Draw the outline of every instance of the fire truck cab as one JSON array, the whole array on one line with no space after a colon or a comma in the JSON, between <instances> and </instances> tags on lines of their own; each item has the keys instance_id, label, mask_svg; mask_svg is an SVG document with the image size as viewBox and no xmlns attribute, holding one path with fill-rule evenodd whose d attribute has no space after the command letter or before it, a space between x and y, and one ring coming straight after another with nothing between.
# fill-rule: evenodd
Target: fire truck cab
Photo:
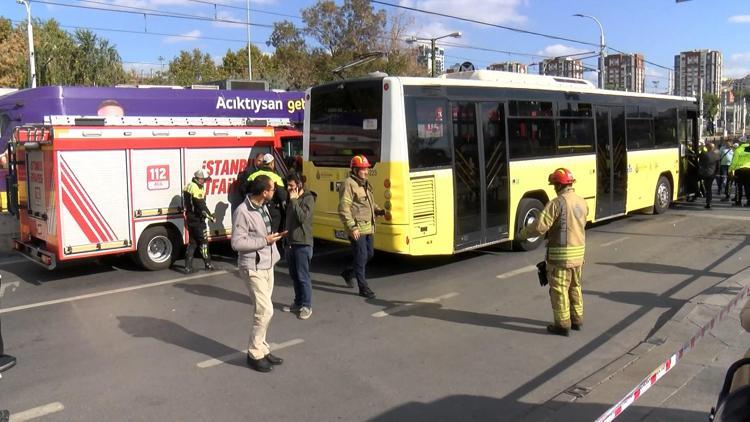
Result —
<instances>
[{"instance_id":1,"label":"fire truck cab","mask_svg":"<svg viewBox=\"0 0 750 422\"><path fill-rule=\"evenodd\" d=\"M237 191L236 177L256 153L272 153L277 157L278 171L285 173L284 161L279 153L281 142L280 134L299 136L299 132L279 124L249 125L245 118L187 118L87 117L53 116L48 124L16 127L10 146L10 169L17 179L17 212L20 228L18 238L14 239L14 248L31 260L51 270L63 262L114 254L131 254L142 267L149 270L166 269L181 255L188 240L181 192L197 169L206 169L211 177L206 183L206 202L217 220L208 222L209 240L228 239L231 234L233 209L245 199Z\"/></svg>"}]
</instances>

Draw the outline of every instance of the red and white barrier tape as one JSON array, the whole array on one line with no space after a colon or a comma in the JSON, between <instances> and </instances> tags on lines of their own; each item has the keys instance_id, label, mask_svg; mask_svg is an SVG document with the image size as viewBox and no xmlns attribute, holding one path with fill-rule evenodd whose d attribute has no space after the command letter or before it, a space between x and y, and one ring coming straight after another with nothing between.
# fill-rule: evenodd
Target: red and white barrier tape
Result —
<instances>
[{"instance_id":1,"label":"red and white barrier tape","mask_svg":"<svg viewBox=\"0 0 750 422\"><path fill-rule=\"evenodd\" d=\"M710 331L714 328L716 324L726 318L732 308L733 308L743 299L747 296L750 291L750 285L747 285L715 316L707 323L680 348L677 352L672 355L662 364L654 370L621 400L598 418L595 422L610 422L620 415L623 411L633 403L660 379L667 373L676 366L679 361L690 351L695 348L696 344Z\"/></svg>"}]
</instances>

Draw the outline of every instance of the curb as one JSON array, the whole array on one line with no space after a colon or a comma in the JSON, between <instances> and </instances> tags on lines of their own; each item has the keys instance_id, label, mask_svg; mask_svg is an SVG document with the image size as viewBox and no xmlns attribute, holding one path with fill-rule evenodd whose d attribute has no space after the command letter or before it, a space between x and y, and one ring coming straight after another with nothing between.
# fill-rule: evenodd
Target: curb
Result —
<instances>
[{"instance_id":1,"label":"curb","mask_svg":"<svg viewBox=\"0 0 750 422\"><path fill-rule=\"evenodd\" d=\"M589 395L596 389L615 377L659 346L669 343L679 346L724 309L742 290L750 284L750 268L746 268L710 288L717 293L698 295L682 306L678 312L653 335L610 363L563 391L523 417L522 421L541 421L552 420L556 414L567 406ZM628 391L622 391L623 396ZM674 332L680 333L675 337ZM665 348L659 348L660 352Z\"/></svg>"}]
</instances>

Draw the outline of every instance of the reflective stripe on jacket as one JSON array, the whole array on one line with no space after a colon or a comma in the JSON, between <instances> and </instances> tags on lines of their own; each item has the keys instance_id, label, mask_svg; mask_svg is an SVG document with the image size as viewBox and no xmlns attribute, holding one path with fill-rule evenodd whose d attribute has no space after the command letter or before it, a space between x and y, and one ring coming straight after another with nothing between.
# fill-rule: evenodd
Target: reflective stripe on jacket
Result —
<instances>
[{"instance_id":1,"label":"reflective stripe on jacket","mask_svg":"<svg viewBox=\"0 0 750 422\"><path fill-rule=\"evenodd\" d=\"M585 200L576 194L573 188L569 187L559 192L557 197L553 199L548 203L540 214L538 219L521 231L520 237L524 238L540 236L548 232L547 255L547 261L549 265L558 267L571 268L582 265L584 261L585 247L585 227L588 208Z\"/></svg>"}]
</instances>

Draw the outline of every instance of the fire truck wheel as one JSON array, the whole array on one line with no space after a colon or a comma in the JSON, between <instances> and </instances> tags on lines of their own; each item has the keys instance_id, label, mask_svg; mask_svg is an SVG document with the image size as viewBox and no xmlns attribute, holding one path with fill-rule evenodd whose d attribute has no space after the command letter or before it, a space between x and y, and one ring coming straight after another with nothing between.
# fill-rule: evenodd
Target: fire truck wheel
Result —
<instances>
[{"instance_id":1,"label":"fire truck wheel","mask_svg":"<svg viewBox=\"0 0 750 422\"><path fill-rule=\"evenodd\" d=\"M169 268L174 260L178 248L175 247L175 243L166 227L160 226L152 226L143 231L139 239L136 254L137 261L144 269L155 271Z\"/></svg>"}]
</instances>

